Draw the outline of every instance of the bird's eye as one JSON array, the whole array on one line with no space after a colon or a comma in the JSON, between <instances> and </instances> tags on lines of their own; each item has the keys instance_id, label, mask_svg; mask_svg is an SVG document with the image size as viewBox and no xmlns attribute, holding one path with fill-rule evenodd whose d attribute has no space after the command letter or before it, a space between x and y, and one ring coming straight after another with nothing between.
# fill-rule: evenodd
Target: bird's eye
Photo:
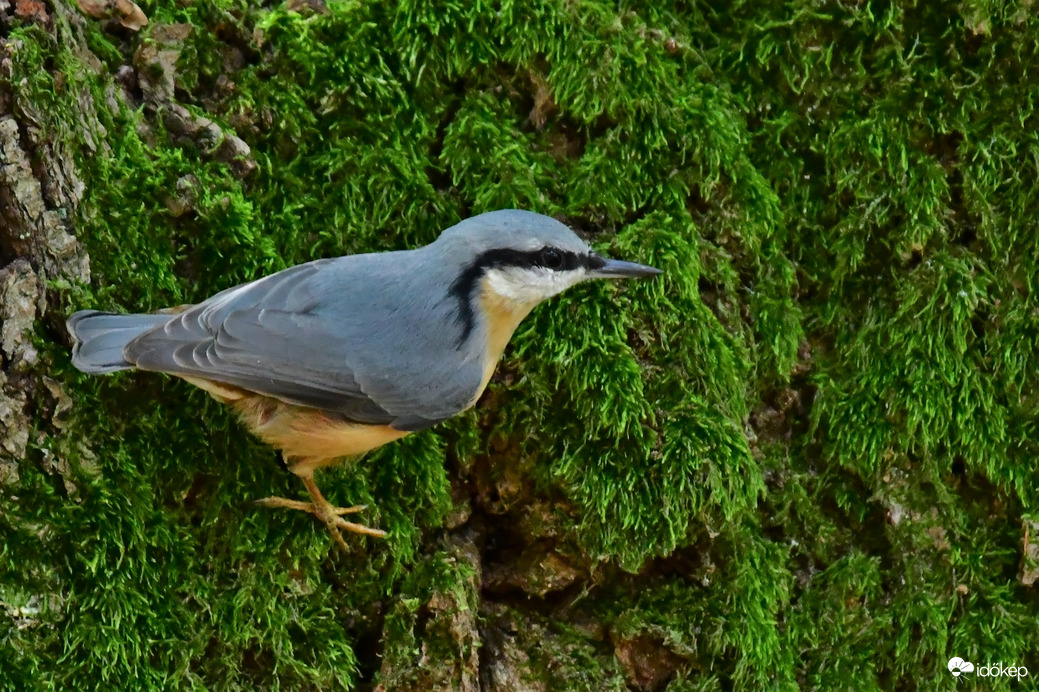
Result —
<instances>
[{"instance_id":1,"label":"bird's eye","mask_svg":"<svg viewBox=\"0 0 1039 692\"><path fill-rule=\"evenodd\" d=\"M557 249L549 247L542 250L540 258L541 262L540 263L547 268L555 270L561 269L564 263L562 253Z\"/></svg>"}]
</instances>

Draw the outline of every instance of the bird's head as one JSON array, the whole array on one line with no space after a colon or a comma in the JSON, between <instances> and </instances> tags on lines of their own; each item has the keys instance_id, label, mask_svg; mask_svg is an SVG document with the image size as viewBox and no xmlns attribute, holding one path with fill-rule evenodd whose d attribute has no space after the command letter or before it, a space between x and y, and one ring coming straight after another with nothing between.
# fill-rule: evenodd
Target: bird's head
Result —
<instances>
[{"instance_id":1,"label":"bird's head","mask_svg":"<svg viewBox=\"0 0 1039 692\"><path fill-rule=\"evenodd\" d=\"M606 258L596 253L568 227L552 218L537 213L515 210L499 210L472 217L444 231L436 243L443 246L453 255L460 272L451 290L470 298L476 288L493 293L497 299L518 309L529 310L537 304L584 280L593 279L650 277L662 273L658 269L641 264Z\"/></svg>"}]
</instances>

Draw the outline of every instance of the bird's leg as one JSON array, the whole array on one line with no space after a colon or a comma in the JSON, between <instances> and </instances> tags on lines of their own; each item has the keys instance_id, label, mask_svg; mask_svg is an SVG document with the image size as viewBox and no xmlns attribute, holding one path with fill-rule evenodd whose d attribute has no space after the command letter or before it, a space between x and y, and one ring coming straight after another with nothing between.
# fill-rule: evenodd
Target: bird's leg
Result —
<instances>
[{"instance_id":1,"label":"bird's leg","mask_svg":"<svg viewBox=\"0 0 1039 692\"><path fill-rule=\"evenodd\" d=\"M386 536L386 532L342 519L342 515L356 513L365 509L364 505L348 507L335 507L323 497L313 478L313 469L305 467L293 470L303 481L311 497L312 502L305 502L276 497L271 497L257 500L256 504L267 507L279 507L298 510L312 513L326 525L335 540L345 550L349 549L341 534L341 530L349 531L381 538Z\"/></svg>"},{"instance_id":2,"label":"bird's leg","mask_svg":"<svg viewBox=\"0 0 1039 692\"><path fill-rule=\"evenodd\" d=\"M361 511L365 506L358 506L346 508L338 508L333 506L324 498L313 479L313 471L301 477L312 499L314 508L313 513L320 519L325 522L329 529L345 549L345 543L339 533L339 529L344 529L353 532L382 538L387 535L385 531L346 521L340 515Z\"/></svg>"}]
</instances>

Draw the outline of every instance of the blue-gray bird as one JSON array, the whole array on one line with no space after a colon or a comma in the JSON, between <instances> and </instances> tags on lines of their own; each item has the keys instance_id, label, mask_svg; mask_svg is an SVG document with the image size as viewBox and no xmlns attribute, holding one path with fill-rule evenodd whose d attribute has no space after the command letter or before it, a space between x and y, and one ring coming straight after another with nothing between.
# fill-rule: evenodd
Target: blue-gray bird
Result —
<instances>
[{"instance_id":1,"label":"blue-gray bird","mask_svg":"<svg viewBox=\"0 0 1039 692\"><path fill-rule=\"evenodd\" d=\"M502 210L474 216L447 229L432 244L413 250L353 255L309 262L221 292L200 303L147 314L116 314L90 310L74 313L66 323L74 341L72 363L84 373L98 374L133 368L176 375L233 407L250 431L282 452L291 470L305 482L311 502L269 497L259 503L311 512L321 520L344 549L343 530L383 537L386 533L342 518L364 507L335 508L320 494L313 473L338 459L357 456L453 416L473 406L485 388L514 330L538 303L585 279L655 276L661 272L653 267L601 257L561 222L527 211Z\"/></svg>"}]
</instances>

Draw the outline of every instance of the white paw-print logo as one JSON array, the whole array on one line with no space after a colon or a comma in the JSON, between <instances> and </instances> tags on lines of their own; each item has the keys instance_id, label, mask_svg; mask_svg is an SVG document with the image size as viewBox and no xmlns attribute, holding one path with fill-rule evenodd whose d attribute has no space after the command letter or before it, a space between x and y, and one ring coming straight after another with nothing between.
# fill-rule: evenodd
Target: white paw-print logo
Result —
<instances>
[{"instance_id":1,"label":"white paw-print logo","mask_svg":"<svg viewBox=\"0 0 1039 692\"><path fill-rule=\"evenodd\" d=\"M974 672L974 665L970 662L958 657L953 657L948 662L947 666L949 670L954 676L958 676L962 673L970 673Z\"/></svg>"}]
</instances>

